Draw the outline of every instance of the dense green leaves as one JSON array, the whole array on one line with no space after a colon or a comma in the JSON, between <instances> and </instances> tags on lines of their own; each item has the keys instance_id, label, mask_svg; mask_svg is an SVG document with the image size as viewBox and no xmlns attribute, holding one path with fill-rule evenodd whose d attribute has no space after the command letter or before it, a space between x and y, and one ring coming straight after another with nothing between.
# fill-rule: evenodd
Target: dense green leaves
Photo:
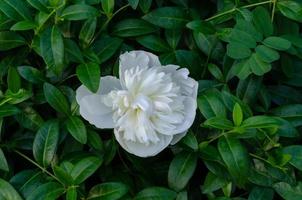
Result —
<instances>
[{"instance_id":1,"label":"dense green leaves","mask_svg":"<svg viewBox=\"0 0 302 200\"><path fill-rule=\"evenodd\" d=\"M156 30L157 32L157 28L151 24L143 20L137 19L125 19L125 20L118 22L113 29L112 35L113 34L120 37L131 37L143 35L155 32Z\"/></svg>"},{"instance_id":2,"label":"dense green leaves","mask_svg":"<svg viewBox=\"0 0 302 200\"><path fill-rule=\"evenodd\" d=\"M114 182L107 182L109 183L105 183L94 186L89 192L88 198L86 199L93 200L115 200L119 199L123 196L128 192L128 189L126 185L122 183Z\"/></svg>"},{"instance_id":3,"label":"dense green leaves","mask_svg":"<svg viewBox=\"0 0 302 200\"><path fill-rule=\"evenodd\" d=\"M287 183L283 182L279 182L281 183L276 183L274 186L275 191L282 197L286 200L298 200L302 198L302 186L300 181L297 185L298 186L292 186Z\"/></svg>"},{"instance_id":4,"label":"dense green leaves","mask_svg":"<svg viewBox=\"0 0 302 200\"><path fill-rule=\"evenodd\" d=\"M177 194L173 191L169 190L165 188L155 187L150 187L152 188L147 188L141 191L136 195L135 200L146 200L150 199L167 200L171 200L175 199Z\"/></svg>"},{"instance_id":5,"label":"dense green leaves","mask_svg":"<svg viewBox=\"0 0 302 200\"><path fill-rule=\"evenodd\" d=\"M4 31L0 32L0 51L3 51L15 48L21 46L25 45L26 43L25 39L23 37L16 33L11 31Z\"/></svg>"},{"instance_id":6,"label":"dense green leaves","mask_svg":"<svg viewBox=\"0 0 302 200\"><path fill-rule=\"evenodd\" d=\"M20 196L14 188L6 181L0 178L0 197L1 199L14 200L22 200L21 196Z\"/></svg>"},{"instance_id":7,"label":"dense green leaves","mask_svg":"<svg viewBox=\"0 0 302 200\"><path fill-rule=\"evenodd\" d=\"M83 4L78 4L74 5L70 5L70 6L65 8L62 12L61 17L67 20L81 20L86 19L88 18L97 16L98 12L96 8Z\"/></svg>"}]
</instances>

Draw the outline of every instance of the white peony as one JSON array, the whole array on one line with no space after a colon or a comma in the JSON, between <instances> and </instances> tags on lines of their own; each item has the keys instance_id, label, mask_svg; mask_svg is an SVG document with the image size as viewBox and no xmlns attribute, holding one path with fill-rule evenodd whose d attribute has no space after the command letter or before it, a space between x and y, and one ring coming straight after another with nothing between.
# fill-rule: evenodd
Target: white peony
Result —
<instances>
[{"instance_id":1,"label":"white peony","mask_svg":"<svg viewBox=\"0 0 302 200\"><path fill-rule=\"evenodd\" d=\"M153 54L143 51L132 51L122 54L120 58L119 73L120 79L110 76L101 77L101 87L97 93L92 93L83 85L78 88L76 92L76 99L80 107L80 114L92 124L99 128L114 128L114 133L117 140L122 147L128 152L141 157L155 156L170 144L174 144L180 140L185 134L194 121L197 105L196 101L198 84L194 79L188 77L189 73L188 69L173 65L162 66L157 56Z\"/></svg>"}]
</instances>

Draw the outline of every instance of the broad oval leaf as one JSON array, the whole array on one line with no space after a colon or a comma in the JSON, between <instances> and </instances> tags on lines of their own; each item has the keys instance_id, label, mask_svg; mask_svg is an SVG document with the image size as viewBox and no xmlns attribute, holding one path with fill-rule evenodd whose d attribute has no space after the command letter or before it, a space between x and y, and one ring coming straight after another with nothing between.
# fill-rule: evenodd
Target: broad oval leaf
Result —
<instances>
[{"instance_id":1,"label":"broad oval leaf","mask_svg":"<svg viewBox=\"0 0 302 200\"><path fill-rule=\"evenodd\" d=\"M94 63L83 63L78 66L77 67L76 72L77 76L82 83L92 92L95 93L98 91L100 83L100 78L101 74L100 67L98 64Z\"/></svg>"},{"instance_id":2,"label":"broad oval leaf","mask_svg":"<svg viewBox=\"0 0 302 200\"><path fill-rule=\"evenodd\" d=\"M287 146L282 149L283 154L288 154L292 157L291 158L289 162L291 164L295 167L301 171L302 171L302 146L300 145L290 145L292 146Z\"/></svg>"},{"instance_id":3,"label":"broad oval leaf","mask_svg":"<svg viewBox=\"0 0 302 200\"><path fill-rule=\"evenodd\" d=\"M242 187L245 183L246 183L249 171L249 156L246 149L241 143L238 139L225 137L221 137L218 141L218 149L221 156L223 160L226 165L229 172L237 184Z\"/></svg>"},{"instance_id":4,"label":"broad oval leaf","mask_svg":"<svg viewBox=\"0 0 302 200\"><path fill-rule=\"evenodd\" d=\"M253 21L255 26L258 30L259 31L266 37L272 35L273 31L273 24L272 24L269 12L264 8L262 7L257 7L253 12Z\"/></svg>"},{"instance_id":5,"label":"broad oval leaf","mask_svg":"<svg viewBox=\"0 0 302 200\"><path fill-rule=\"evenodd\" d=\"M59 112L65 113L67 115L70 113L69 106L68 102L66 98L61 91L54 86L48 83L44 83L43 87L44 93L44 95L47 101L53 108Z\"/></svg>"},{"instance_id":6,"label":"broad oval leaf","mask_svg":"<svg viewBox=\"0 0 302 200\"><path fill-rule=\"evenodd\" d=\"M88 195L87 200L117 200L124 196L128 191L128 186L122 183L116 182L108 182L100 184L99 184L95 186L90 190Z\"/></svg>"},{"instance_id":7,"label":"broad oval leaf","mask_svg":"<svg viewBox=\"0 0 302 200\"><path fill-rule=\"evenodd\" d=\"M285 182L281 182L274 184L274 188L277 193L286 200L301 200L302 198L302 183L300 182L295 186L291 186L291 185Z\"/></svg>"},{"instance_id":8,"label":"broad oval leaf","mask_svg":"<svg viewBox=\"0 0 302 200\"><path fill-rule=\"evenodd\" d=\"M45 167L47 167L52 161L55 155L58 143L59 137L59 125L57 121L46 121L38 131L35 137L33 144L33 153L34 157L37 162Z\"/></svg>"},{"instance_id":9,"label":"broad oval leaf","mask_svg":"<svg viewBox=\"0 0 302 200\"><path fill-rule=\"evenodd\" d=\"M86 144L87 140L87 134L85 125L81 119L75 116L70 116L66 122L66 125L67 129L72 136L79 142L83 144Z\"/></svg>"},{"instance_id":10,"label":"broad oval leaf","mask_svg":"<svg viewBox=\"0 0 302 200\"><path fill-rule=\"evenodd\" d=\"M256 52L262 60L268 63L270 63L275 61L279 59L280 57L279 53L276 51L270 48L263 45L260 45L256 47Z\"/></svg>"},{"instance_id":11,"label":"broad oval leaf","mask_svg":"<svg viewBox=\"0 0 302 200\"><path fill-rule=\"evenodd\" d=\"M27 6L27 5L26 1L12 0L4 0L0 1L0 10L6 15L10 18L16 20L14 21L31 20L31 12Z\"/></svg>"},{"instance_id":12,"label":"broad oval leaf","mask_svg":"<svg viewBox=\"0 0 302 200\"><path fill-rule=\"evenodd\" d=\"M134 199L135 200L148 200L152 199L161 200L173 200L176 198L177 194L177 193L171 190L165 188L159 187L152 187L144 189L137 194Z\"/></svg>"},{"instance_id":13,"label":"broad oval leaf","mask_svg":"<svg viewBox=\"0 0 302 200\"><path fill-rule=\"evenodd\" d=\"M15 115L19 113L20 111L20 109L13 105L5 104L3 105L1 105L0 108L0 117L5 117Z\"/></svg>"},{"instance_id":14,"label":"broad oval leaf","mask_svg":"<svg viewBox=\"0 0 302 200\"><path fill-rule=\"evenodd\" d=\"M112 30L112 34L121 37L132 37L144 35L152 33L157 31L158 29L153 25L143 20L139 19L125 19L116 23Z\"/></svg>"},{"instance_id":15,"label":"broad oval leaf","mask_svg":"<svg viewBox=\"0 0 302 200\"><path fill-rule=\"evenodd\" d=\"M153 24L163 28L172 29L182 28L185 24L189 22L188 12L186 9L179 7L162 7L155 10L154 10L144 16L143 15L143 19Z\"/></svg>"},{"instance_id":16,"label":"broad oval leaf","mask_svg":"<svg viewBox=\"0 0 302 200\"><path fill-rule=\"evenodd\" d=\"M144 36L137 38L137 42L141 44L143 46L153 51L158 52L168 52L172 50L168 44L163 40L159 37L155 35L148 35Z\"/></svg>"},{"instance_id":17,"label":"broad oval leaf","mask_svg":"<svg viewBox=\"0 0 302 200\"><path fill-rule=\"evenodd\" d=\"M74 4L76 5L71 5L65 8L62 12L61 17L67 20L81 20L97 16L98 14L98 10L95 8L91 6L83 4Z\"/></svg>"},{"instance_id":18,"label":"broad oval leaf","mask_svg":"<svg viewBox=\"0 0 302 200\"><path fill-rule=\"evenodd\" d=\"M0 178L0 199L9 200L22 200L21 196L20 196L14 188L6 181Z\"/></svg>"},{"instance_id":19,"label":"broad oval leaf","mask_svg":"<svg viewBox=\"0 0 302 200\"><path fill-rule=\"evenodd\" d=\"M35 68L30 66L19 66L18 69L18 71L21 76L21 77L30 82L36 84L40 84L44 82L45 80L44 76L43 76L42 72Z\"/></svg>"},{"instance_id":20,"label":"broad oval leaf","mask_svg":"<svg viewBox=\"0 0 302 200\"><path fill-rule=\"evenodd\" d=\"M36 190L32 192L28 198L25 200L50 200L57 199L63 194L65 190L63 186L61 184L54 182L48 182L36 188Z\"/></svg>"},{"instance_id":21,"label":"broad oval leaf","mask_svg":"<svg viewBox=\"0 0 302 200\"><path fill-rule=\"evenodd\" d=\"M71 176L72 176L74 180L74 184L79 184L86 180L89 176L90 176L99 168L102 163L103 159L97 157L92 156L82 159L74 165L74 167L71 172Z\"/></svg>"},{"instance_id":22,"label":"broad oval leaf","mask_svg":"<svg viewBox=\"0 0 302 200\"><path fill-rule=\"evenodd\" d=\"M273 36L266 38L263 42L263 44L271 48L282 51L289 49L291 46L291 42L287 40L280 37Z\"/></svg>"},{"instance_id":23,"label":"broad oval leaf","mask_svg":"<svg viewBox=\"0 0 302 200\"><path fill-rule=\"evenodd\" d=\"M171 163L169 167L168 174L168 181L169 187L175 190L176 191L180 191L186 186L193 174L195 170L197 163L197 158L196 154L192 153L183 152L175 156Z\"/></svg>"},{"instance_id":24,"label":"broad oval leaf","mask_svg":"<svg viewBox=\"0 0 302 200\"><path fill-rule=\"evenodd\" d=\"M26 43L25 39L23 37L16 33L11 31L4 31L0 32L0 51L4 51L8 50L21 46L25 45Z\"/></svg>"},{"instance_id":25,"label":"broad oval leaf","mask_svg":"<svg viewBox=\"0 0 302 200\"><path fill-rule=\"evenodd\" d=\"M265 128L278 127L280 125L280 121L274 117L266 116L254 116L249 118L245 120L244 120L241 126L241 127L248 128Z\"/></svg>"}]
</instances>

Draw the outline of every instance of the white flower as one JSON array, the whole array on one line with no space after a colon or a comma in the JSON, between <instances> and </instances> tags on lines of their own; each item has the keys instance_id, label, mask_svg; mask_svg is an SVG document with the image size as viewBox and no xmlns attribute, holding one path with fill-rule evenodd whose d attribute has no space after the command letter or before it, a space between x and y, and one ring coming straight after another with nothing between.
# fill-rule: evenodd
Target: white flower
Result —
<instances>
[{"instance_id":1,"label":"white flower","mask_svg":"<svg viewBox=\"0 0 302 200\"><path fill-rule=\"evenodd\" d=\"M161 66L158 57L150 53L143 51L132 51L120 55L120 61L119 72L120 80L112 76L101 77L101 85L99 90L96 94L92 93L83 85L78 88L76 92L76 99L80 107L80 114L92 124L99 128L114 128L114 133L117 140L122 147L127 151L138 156L143 157L153 156L159 153L170 144L174 144L180 140L186 133L188 129L192 124L195 117L197 104L196 102L198 83L188 76L190 72L185 68L179 68L179 66L173 65Z\"/></svg>"}]
</instances>

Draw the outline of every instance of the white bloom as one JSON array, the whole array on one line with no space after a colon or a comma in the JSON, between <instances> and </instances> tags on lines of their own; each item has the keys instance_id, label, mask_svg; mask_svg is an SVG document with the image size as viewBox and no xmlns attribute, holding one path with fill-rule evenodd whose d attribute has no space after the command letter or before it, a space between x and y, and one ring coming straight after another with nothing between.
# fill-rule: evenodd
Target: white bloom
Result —
<instances>
[{"instance_id":1,"label":"white bloom","mask_svg":"<svg viewBox=\"0 0 302 200\"><path fill-rule=\"evenodd\" d=\"M112 76L101 77L101 85L99 91L95 94L92 93L83 85L78 88L76 92L76 97L77 101L80 106L80 114L92 124L99 128L114 128L114 133L117 140L122 147L127 151L138 156L143 157L153 156L159 153L170 144L174 144L180 140L185 134L194 121L197 105L196 100L198 83L188 76L190 72L185 68L179 68L179 66L173 65L161 66L158 57L150 53L143 51L131 51L120 56L120 61L119 72L120 80Z\"/></svg>"}]
</instances>

